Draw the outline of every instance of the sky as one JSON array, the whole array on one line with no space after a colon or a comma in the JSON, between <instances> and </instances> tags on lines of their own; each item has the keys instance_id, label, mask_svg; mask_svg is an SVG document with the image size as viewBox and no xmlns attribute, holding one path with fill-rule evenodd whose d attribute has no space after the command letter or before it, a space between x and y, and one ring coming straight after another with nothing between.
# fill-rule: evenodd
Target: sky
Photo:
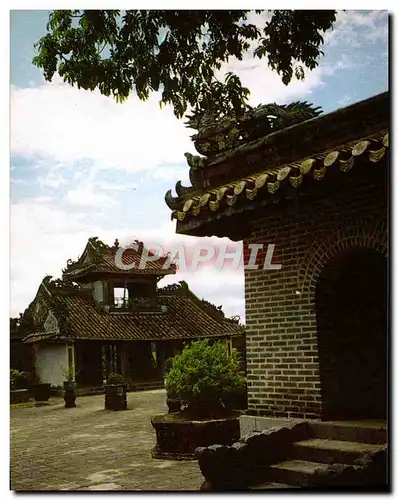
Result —
<instances>
[{"instance_id":1,"label":"sky","mask_svg":"<svg viewBox=\"0 0 398 500\"><path fill-rule=\"evenodd\" d=\"M45 82L40 70L33 66L34 42L45 34L48 11L11 11L10 40L10 110L10 180L11 184L10 231L11 290L10 315L15 316L24 311L34 297L41 280L48 274L59 277L69 258L75 259L81 254L89 237L96 236L111 245L117 237L123 246L138 238L149 244L160 244L167 248L179 243L191 247L204 241L240 249L241 245L224 238L199 239L175 234L175 221L170 221L170 211L164 201L164 195L179 179L187 186L189 169L184 156L185 152L196 153L190 138L193 132L184 126L184 120L176 120L170 107L159 109L159 94L142 103L133 94L126 103L120 104L97 93L73 88L56 78L52 83ZM268 69L264 61L253 60L231 61L225 70L234 69L251 92L250 105L274 102L281 104L301 100L310 101L327 113L388 90L388 11L340 11L333 30L325 35L324 54L317 69L307 73L304 81L294 81L287 86L283 86L279 76ZM227 266L223 269L207 266L197 271L181 272L160 281L160 286L182 280L187 281L193 292L223 308L227 316L238 315L244 320L244 271Z\"/></svg>"}]
</instances>

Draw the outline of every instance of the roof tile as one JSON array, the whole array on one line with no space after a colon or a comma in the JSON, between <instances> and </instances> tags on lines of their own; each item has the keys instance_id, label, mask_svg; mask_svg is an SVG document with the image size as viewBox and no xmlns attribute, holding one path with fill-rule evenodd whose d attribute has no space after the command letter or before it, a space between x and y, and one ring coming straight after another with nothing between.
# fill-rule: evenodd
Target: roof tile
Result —
<instances>
[{"instance_id":1,"label":"roof tile","mask_svg":"<svg viewBox=\"0 0 398 500\"><path fill-rule=\"evenodd\" d=\"M187 339L210 337L240 335L244 334L244 327L235 322L223 318L221 313L219 319L208 311L198 298L190 292L185 295L165 293L159 295L159 300L166 307L166 311L150 312L137 311L131 312L117 311L105 312L98 307L91 298L80 294L56 294L43 296L42 298L57 318L61 324L60 309L64 310L67 314L68 334L70 338L77 339L108 340L154 340ZM25 342L33 342L40 339L35 333L25 337ZM61 328L59 335L63 337L65 333Z\"/></svg>"}]
</instances>

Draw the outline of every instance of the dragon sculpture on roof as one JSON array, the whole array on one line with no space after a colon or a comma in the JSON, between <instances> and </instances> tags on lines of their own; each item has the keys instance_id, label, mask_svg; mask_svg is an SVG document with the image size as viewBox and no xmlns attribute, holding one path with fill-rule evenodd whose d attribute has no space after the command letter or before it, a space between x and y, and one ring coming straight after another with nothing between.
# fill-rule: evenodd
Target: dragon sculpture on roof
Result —
<instances>
[{"instance_id":1,"label":"dragon sculpture on roof","mask_svg":"<svg viewBox=\"0 0 398 500\"><path fill-rule=\"evenodd\" d=\"M184 187L179 180L174 188L179 198L190 191L204 187L201 172L216 160L233 153L237 148L244 149L244 146L252 143L278 131L316 117L322 113L322 109L310 103L297 101L287 105L270 104L260 105L256 107L248 107L247 111L240 117L222 115L215 110L198 112L187 116L186 127L198 131L191 138L197 151L201 156L185 153L188 165L190 166L189 176L191 187ZM173 197L170 189L165 195L165 201L171 210L177 209L179 199Z\"/></svg>"},{"instance_id":2,"label":"dragon sculpture on roof","mask_svg":"<svg viewBox=\"0 0 398 500\"><path fill-rule=\"evenodd\" d=\"M222 116L215 110L188 115L187 127L199 131L191 137L198 152L210 159L227 151L235 149L240 146L254 141L269 134L318 116L322 113L321 107L316 107L306 102L296 102L286 105L268 104L251 107L239 118L228 116ZM190 166L194 168L200 168L204 162L191 155L186 155Z\"/></svg>"}]
</instances>

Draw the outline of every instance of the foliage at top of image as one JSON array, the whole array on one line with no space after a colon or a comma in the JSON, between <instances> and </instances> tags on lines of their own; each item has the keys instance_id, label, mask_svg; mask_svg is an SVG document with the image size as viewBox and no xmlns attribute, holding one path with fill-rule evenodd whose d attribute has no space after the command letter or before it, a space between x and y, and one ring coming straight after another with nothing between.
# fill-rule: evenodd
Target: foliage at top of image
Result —
<instances>
[{"instance_id":1,"label":"foliage at top of image","mask_svg":"<svg viewBox=\"0 0 398 500\"><path fill-rule=\"evenodd\" d=\"M304 66L312 70L317 66L324 40L322 34L333 27L336 17L336 11L328 10L282 10L268 11L269 15L261 27L247 21L251 13L261 14L266 11L237 10L231 11L185 10L181 11L163 10L56 10L51 12L47 26L47 32L35 45L37 53L32 62L42 70L46 80L51 81L56 72L67 83L88 90L98 89L105 96L112 96L122 103L133 92L142 100L146 100L153 91L161 91L161 104L169 104L173 107L176 117L181 118L189 108L197 113L214 108L225 114L241 114L246 108L250 90L245 88L236 74L230 71L222 82L217 77L217 71L232 58L239 60L246 58L265 58L269 67L280 75L283 82L286 86L294 76L299 79L304 79Z\"/></svg>"},{"instance_id":2,"label":"foliage at top of image","mask_svg":"<svg viewBox=\"0 0 398 500\"><path fill-rule=\"evenodd\" d=\"M174 357L166 378L166 389L169 395L177 398L186 404L189 412L204 414L225 405L230 395L242 393L245 388L245 379L240 373L241 367L237 352L234 348L230 357L224 343L220 342L212 343L207 339L193 342L183 350L181 354Z\"/></svg>"}]
</instances>

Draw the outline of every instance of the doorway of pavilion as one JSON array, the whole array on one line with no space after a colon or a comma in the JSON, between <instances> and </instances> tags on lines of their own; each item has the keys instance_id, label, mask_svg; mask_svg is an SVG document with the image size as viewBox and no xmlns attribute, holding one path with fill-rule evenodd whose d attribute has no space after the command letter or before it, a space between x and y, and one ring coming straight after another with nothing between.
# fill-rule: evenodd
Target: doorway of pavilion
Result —
<instances>
[{"instance_id":1,"label":"doorway of pavilion","mask_svg":"<svg viewBox=\"0 0 398 500\"><path fill-rule=\"evenodd\" d=\"M327 263L318 281L315 300L316 308L321 386L323 405L323 418L329 420L362 419L387 419L388 337L388 274L386 257L377 251L370 249L357 248L344 252Z\"/></svg>"}]
</instances>

